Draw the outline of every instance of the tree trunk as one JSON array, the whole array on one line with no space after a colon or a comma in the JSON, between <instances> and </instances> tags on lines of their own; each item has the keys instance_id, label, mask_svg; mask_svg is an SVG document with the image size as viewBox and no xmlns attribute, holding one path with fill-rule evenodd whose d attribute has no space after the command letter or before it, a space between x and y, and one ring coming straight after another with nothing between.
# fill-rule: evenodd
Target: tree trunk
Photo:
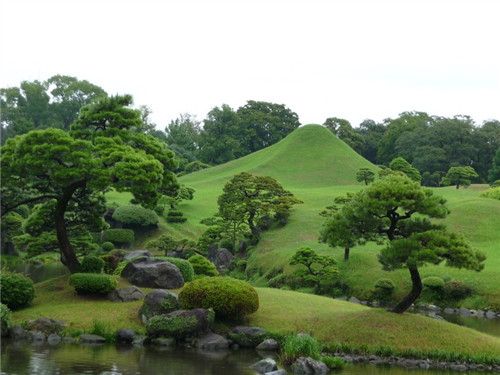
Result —
<instances>
[{"instance_id":1,"label":"tree trunk","mask_svg":"<svg viewBox=\"0 0 500 375\"><path fill-rule=\"evenodd\" d=\"M80 180L68 185L61 197L57 201L55 212L55 227L61 255L61 262L69 269L71 273L79 272L80 264L73 248L69 240L66 228L65 214L69 201L77 189L85 186L85 180Z\"/></svg>"},{"instance_id":2,"label":"tree trunk","mask_svg":"<svg viewBox=\"0 0 500 375\"><path fill-rule=\"evenodd\" d=\"M351 249L346 247L344 251L344 261L347 261L349 258L350 250Z\"/></svg>"},{"instance_id":3,"label":"tree trunk","mask_svg":"<svg viewBox=\"0 0 500 375\"><path fill-rule=\"evenodd\" d=\"M389 311L396 313L401 313L405 312L420 295L422 291L422 284L420 275L417 266L407 266L410 272L412 283L412 288L409 294L393 308Z\"/></svg>"}]
</instances>

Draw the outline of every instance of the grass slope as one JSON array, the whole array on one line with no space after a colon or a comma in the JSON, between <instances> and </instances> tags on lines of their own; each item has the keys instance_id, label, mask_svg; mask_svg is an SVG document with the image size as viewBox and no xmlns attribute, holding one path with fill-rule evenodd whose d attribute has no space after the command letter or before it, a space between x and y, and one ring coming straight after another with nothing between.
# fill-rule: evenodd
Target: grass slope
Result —
<instances>
[{"instance_id":1,"label":"grass slope","mask_svg":"<svg viewBox=\"0 0 500 375\"><path fill-rule=\"evenodd\" d=\"M181 182L196 189L195 200L181 203L180 208L188 219L187 224L166 226L167 232L176 237L186 237L195 239L207 228L198 221L215 213L217 197L221 194L224 183L237 173L244 171L274 177L287 189L303 200L304 204L295 206L288 224L284 227L264 233L261 241L248 259L247 273L251 275L256 285L265 285L267 276L273 268L290 271L289 258L300 246L310 246L322 254L335 255L344 278L352 285L355 292L362 297L378 278L385 277L393 279L397 286L397 293L403 295L410 282L407 270L388 272L382 270L377 258L380 247L372 244L352 249L350 262L342 262L343 249L332 249L316 240L324 219L317 214L334 200L335 196L362 189L364 185L355 181L355 174L362 166L377 171L376 167L357 154L328 130L318 125L307 125L296 130L280 142L270 147L234 161L182 177ZM440 276L446 280L459 279L476 288L485 297L480 301L472 299L466 303L469 307L482 308L489 307L500 308L500 255L498 251L500 240L500 202L491 199L479 198L479 194L486 189L487 185L474 185L465 190L452 187L434 189L435 194L441 195L448 200L451 213L443 222L451 229L465 234L474 247L485 252L488 258L485 264L485 270L480 273L441 266L428 266L421 269L422 276Z\"/></svg>"}]
</instances>

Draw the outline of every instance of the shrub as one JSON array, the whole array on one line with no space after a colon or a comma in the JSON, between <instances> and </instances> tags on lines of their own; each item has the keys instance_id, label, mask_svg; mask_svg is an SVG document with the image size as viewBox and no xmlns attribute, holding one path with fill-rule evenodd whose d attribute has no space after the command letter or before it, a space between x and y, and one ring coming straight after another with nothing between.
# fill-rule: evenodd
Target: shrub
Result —
<instances>
[{"instance_id":1,"label":"shrub","mask_svg":"<svg viewBox=\"0 0 500 375\"><path fill-rule=\"evenodd\" d=\"M494 199L499 200L500 200L500 187L494 187L487 190L480 194L481 197Z\"/></svg>"},{"instance_id":2,"label":"shrub","mask_svg":"<svg viewBox=\"0 0 500 375\"><path fill-rule=\"evenodd\" d=\"M341 358L337 357L327 356L325 356L320 358L320 362L321 361L326 364L328 368L332 370L336 370L343 369L346 365L346 364Z\"/></svg>"},{"instance_id":3,"label":"shrub","mask_svg":"<svg viewBox=\"0 0 500 375\"><path fill-rule=\"evenodd\" d=\"M193 267L195 275L217 276L218 274L217 270L214 264L206 258L201 255L197 254L189 258L188 260Z\"/></svg>"},{"instance_id":4,"label":"shrub","mask_svg":"<svg viewBox=\"0 0 500 375\"><path fill-rule=\"evenodd\" d=\"M3 337L7 336L9 327L10 327L11 323L10 316L11 312L9 308L4 303L0 304L0 328L1 336Z\"/></svg>"},{"instance_id":5,"label":"shrub","mask_svg":"<svg viewBox=\"0 0 500 375\"><path fill-rule=\"evenodd\" d=\"M281 360L285 365L289 365L295 361L299 357L310 357L317 360L321 357L322 345L314 338L307 334L293 334L285 337L282 346Z\"/></svg>"},{"instance_id":6,"label":"shrub","mask_svg":"<svg viewBox=\"0 0 500 375\"><path fill-rule=\"evenodd\" d=\"M104 233L103 237L104 241L109 241L113 243L114 244L125 244L134 242L135 238L134 235L134 231L130 229L109 229L104 232Z\"/></svg>"},{"instance_id":7,"label":"shrub","mask_svg":"<svg viewBox=\"0 0 500 375\"><path fill-rule=\"evenodd\" d=\"M166 221L170 223L183 223L187 221L187 220L184 216L183 218L183 214L181 211L173 210L169 210L169 211L167 214Z\"/></svg>"},{"instance_id":8,"label":"shrub","mask_svg":"<svg viewBox=\"0 0 500 375\"><path fill-rule=\"evenodd\" d=\"M23 307L31 303L35 296L35 293L33 283L28 277L18 273L7 273L3 270L0 279L0 302L6 305L11 309L15 309Z\"/></svg>"},{"instance_id":9,"label":"shrub","mask_svg":"<svg viewBox=\"0 0 500 375\"><path fill-rule=\"evenodd\" d=\"M85 257L84 257L81 263L80 268L80 272L83 273L97 273L95 274L101 273L105 265L105 261L99 257L98 257L90 255Z\"/></svg>"},{"instance_id":10,"label":"shrub","mask_svg":"<svg viewBox=\"0 0 500 375\"><path fill-rule=\"evenodd\" d=\"M132 261L133 260L137 259L139 257L133 257L133 258L126 260L120 262L117 266L113 272L113 275L121 276L121 274L126 265Z\"/></svg>"},{"instance_id":11,"label":"shrub","mask_svg":"<svg viewBox=\"0 0 500 375\"><path fill-rule=\"evenodd\" d=\"M135 205L129 205L127 206L121 206L116 208L112 216L113 219L128 226L149 226L158 224L158 216L153 210L147 209L141 206Z\"/></svg>"},{"instance_id":12,"label":"shrub","mask_svg":"<svg viewBox=\"0 0 500 375\"><path fill-rule=\"evenodd\" d=\"M219 243L219 248L224 248L234 253L233 243L231 239L222 239Z\"/></svg>"},{"instance_id":13,"label":"shrub","mask_svg":"<svg viewBox=\"0 0 500 375\"><path fill-rule=\"evenodd\" d=\"M217 316L232 320L239 320L244 316L257 311L259 304L258 295L254 288L246 282L228 277L214 277L212 278L205 278L193 281L185 286L179 294L179 302L185 309L202 308L212 308Z\"/></svg>"},{"instance_id":14,"label":"shrub","mask_svg":"<svg viewBox=\"0 0 500 375\"><path fill-rule=\"evenodd\" d=\"M106 252L108 252L114 249L115 249L115 247L113 243L108 241L101 243L101 249Z\"/></svg>"},{"instance_id":15,"label":"shrub","mask_svg":"<svg viewBox=\"0 0 500 375\"><path fill-rule=\"evenodd\" d=\"M496 180L489 185L494 188L499 187L500 187L500 180Z\"/></svg>"},{"instance_id":16,"label":"shrub","mask_svg":"<svg viewBox=\"0 0 500 375\"><path fill-rule=\"evenodd\" d=\"M71 275L69 280L69 284L74 287L78 294L87 295L105 295L115 289L117 285L117 281L113 278L106 275L86 273L76 273Z\"/></svg>"},{"instance_id":17,"label":"shrub","mask_svg":"<svg viewBox=\"0 0 500 375\"><path fill-rule=\"evenodd\" d=\"M422 283L424 287L433 291L442 291L444 287L445 283L443 279L439 277L435 277L431 276L432 277L423 278Z\"/></svg>"},{"instance_id":18,"label":"shrub","mask_svg":"<svg viewBox=\"0 0 500 375\"><path fill-rule=\"evenodd\" d=\"M162 256L157 256L156 258L164 260L171 263L179 268L185 282L189 282L193 280L194 276L194 269L191 263L187 260L179 258L168 257Z\"/></svg>"},{"instance_id":19,"label":"shrub","mask_svg":"<svg viewBox=\"0 0 500 375\"><path fill-rule=\"evenodd\" d=\"M120 262L120 258L116 256L111 254L106 254L108 255L103 255L99 257L104 261L104 272L107 274L113 274L114 271Z\"/></svg>"},{"instance_id":20,"label":"shrub","mask_svg":"<svg viewBox=\"0 0 500 375\"><path fill-rule=\"evenodd\" d=\"M443 289L444 297L448 299L456 300L460 300L467 297L473 293L472 289L459 280L452 280L445 283Z\"/></svg>"},{"instance_id":21,"label":"shrub","mask_svg":"<svg viewBox=\"0 0 500 375\"><path fill-rule=\"evenodd\" d=\"M374 291L373 296L378 299L382 301L386 301L391 298L392 293L394 290L395 286L394 282L390 279L384 278L382 278L377 280L374 284Z\"/></svg>"}]
</instances>

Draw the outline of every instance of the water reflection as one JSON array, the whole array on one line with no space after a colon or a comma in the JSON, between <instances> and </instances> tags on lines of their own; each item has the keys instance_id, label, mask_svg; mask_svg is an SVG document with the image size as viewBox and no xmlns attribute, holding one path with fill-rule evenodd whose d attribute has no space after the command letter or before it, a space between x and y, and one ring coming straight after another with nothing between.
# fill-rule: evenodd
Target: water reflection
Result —
<instances>
[{"instance_id":1,"label":"water reflection","mask_svg":"<svg viewBox=\"0 0 500 375\"><path fill-rule=\"evenodd\" d=\"M27 276L35 283L41 282L49 279L64 275L69 273L68 269L60 262L56 262L48 263L40 265L36 265L31 263L26 262L24 263L20 263L9 265L9 270L16 272L21 273Z\"/></svg>"}]
</instances>

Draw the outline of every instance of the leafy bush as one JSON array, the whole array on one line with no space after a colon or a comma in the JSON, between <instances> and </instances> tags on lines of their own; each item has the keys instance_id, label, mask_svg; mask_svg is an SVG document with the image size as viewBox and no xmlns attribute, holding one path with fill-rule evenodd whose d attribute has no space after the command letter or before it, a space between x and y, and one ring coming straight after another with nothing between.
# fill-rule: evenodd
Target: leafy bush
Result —
<instances>
[{"instance_id":1,"label":"leafy bush","mask_svg":"<svg viewBox=\"0 0 500 375\"><path fill-rule=\"evenodd\" d=\"M454 300L460 300L469 296L473 293L473 289L469 287L459 280L452 280L445 283L443 288L444 298Z\"/></svg>"},{"instance_id":2,"label":"leafy bush","mask_svg":"<svg viewBox=\"0 0 500 375\"><path fill-rule=\"evenodd\" d=\"M433 291L442 291L444 287L445 283L443 279L439 277L435 277L431 276L432 277L423 278L422 283L424 287Z\"/></svg>"},{"instance_id":3,"label":"leafy bush","mask_svg":"<svg viewBox=\"0 0 500 375\"><path fill-rule=\"evenodd\" d=\"M254 288L246 282L227 277L214 277L195 280L185 286L179 294L179 302L185 309L202 308L213 308L216 316L233 320L239 320L244 316L257 311L259 304L258 295Z\"/></svg>"},{"instance_id":4,"label":"leafy bush","mask_svg":"<svg viewBox=\"0 0 500 375\"><path fill-rule=\"evenodd\" d=\"M192 266L196 275L217 276L218 272L214 264L206 258L198 254L193 256L188 259Z\"/></svg>"},{"instance_id":5,"label":"leafy bush","mask_svg":"<svg viewBox=\"0 0 500 375\"><path fill-rule=\"evenodd\" d=\"M158 224L158 216L153 210L147 209L141 206L135 205L129 205L127 206L121 206L116 208L112 216L113 219L128 226L149 226Z\"/></svg>"},{"instance_id":6,"label":"leafy bush","mask_svg":"<svg viewBox=\"0 0 500 375\"><path fill-rule=\"evenodd\" d=\"M114 255L108 254L104 255L99 256L104 262L104 272L107 274L113 274L114 271L120 262L120 258Z\"/></svg>"},{"instance_id":7,"label":"leafy bush","mask_svg":"<svg viewBox=\"0 0 500 375\"><path fill-rule=\"evenodd\" d=\"M169 210L169 211L167 214L166 221L170 223L183 223L187 221L187 220L184 216L183 218L183 214L181 211L173 210Z\"/></svg>"},{"instance_id":8,"label":"leafy bush","mask_svg":"<svg viewBox=\"0 0 500 375\"><path fill-rule=\"evenodd\" d=\"M120 262L117 266L113 272L113 275L120 276L121 276L121 274L126 265L135 259L139 258L137 257L133 257L135 258L128 259Z\"/></svg>"},{"instance_id":9,"label":"leafy bush","mask_svg":"<svg viewBox=\"0 0 500 375\"><path fill-rule=\"evenodd\" d=\"M337 357L327 356L325 356L320 358L320 362L321 361L326 364L328 368L332 370L336 370L343 369L346 365L346 364L341 358Z\"/></svg>"},{"instance_id":10,"label":"leafy bush","mask_svg":"<svg viewBox=\"0 0 500 375\"><path fill-rule=\"evenodd\" d=\"M1 336L3 337L7 336L9 327L10 327L11 323L10 316L11 312L9 308L4 303L0 304L0 328Z\"/></svg>"},{"instance_id":11,"label":"leafy bush","mask_svg":"<svg viewBox=\"0 0 500 375\"><path fill-rule=\"evenodd\" d=\"M285 365L289 365L295 361L299 357L310 357L317 360L321 357L322 348L323 348L322 344L314 338L307 334L293 334L285 337L282 346L281 360Z\"/></svg>"},{"instance_id":12,"label":"leafy bush","mask_svg":"<svg viewBox=\"0 0 500 375\"><path fill-rule=\"evenodd\" d=\"M219 248L224 248L234 253L233 244L232 240L230 239L222 239L219 244Z\"/></svg>"},{"instance_id":13,"label":"leafy bush","mask_svg":"<svg viewBox=\"0 0 500 375\"><path fill-rule=\"evenodd\" d=\"M500 187L500 180L496 180L489 185L493 188Z\"/></svg>"},{"instance_id":14,"label":"leafy bush","mask_svg":"<svg viewBox=\"0 0 500 375\"><path fill-rule=\"evenodd\" d=\"M500 200L500 187L494 187L487 190L480 194L481 197L494 199L499 200Z\"/></svg>"},{"instance_id":15,"label":"leafy bush","mask_svg":"<svg viewBox=\"0 0 500 375\"><path fill-rule=\"evenodd\" d=\"M179 268L185 282L189 282L193 280L194 276L194 269L191 263L187 260L179 258L168 257L162 256L157 256L156 258L164 260L171 263Z\"/></svg>"},{"instance_id":16,"label":"leafy bush","mask_svg":"<svg viewBox=\"0 0 500 375\"><path fill-rule=\"evenodd\" d=\"M133 230L129 229L109 229L104 232L104 233L103 237L104 241L108 241L113 243L114 244L126 244L131 243L135 241L134 232Z\"/></svg>"},{"instance_id":17,"label":"leafy bush","mask_svg":"<svg viewBox=\"0 0 500 375\"><path fill-rule=\"evenodd\" d=\"M374 284L373 298L377 299L382 302L386 302L390 299L395 287L395 286L394 282L390 279L384 278L382 278L377 280Z\"/></svg>"},{"instance_id":18,"label":"leafy bush","mask_svg":"<svg viewBox=\"0 0 500 375\"><path fill-rule=\"evenodd\" d=\"M16 273L10 273L3 271L0 277L0 302L6 305L11 309L15 309L23 307L31 303L35 296L35 292L32 280L22 274Z\"/></svg>"},{"instance_id":19,"label":"leafy bush","mask_svg":"<svg viewBox=\"0 0 500 375\"><path fill-rule=\"evenodd\" d=\"M76 273L71 275L69 280L69 284L74 287L78 294L87 295L105 295L115 289L117 285L117 281L113 278L109 276L105 275L88 273Z\"/></svg>"},{"instance_id":20,"label":"leafy bush","mask_svg":"<svg viewBox=\"0 0 500 375\"><path fill-rule=\"evenodd\" d=\"M101 249L106 252L108 252L114 249L115 249L115 247L113 243L108 241L101 243Z\"/></svg>"},{"instance_id":21,"label":"leafy bush","mask_svg":"<svg viewBox=\"0 0 500 375\"><path fill-rule=\"evenodd\" d=\"M81 263L80 268L80 272L83 273L97 273L95 274L101 273L105 265L105 261L99 257L98 257L90 255L85 257L84 257Z\"/></svg>"}]
</instances>

